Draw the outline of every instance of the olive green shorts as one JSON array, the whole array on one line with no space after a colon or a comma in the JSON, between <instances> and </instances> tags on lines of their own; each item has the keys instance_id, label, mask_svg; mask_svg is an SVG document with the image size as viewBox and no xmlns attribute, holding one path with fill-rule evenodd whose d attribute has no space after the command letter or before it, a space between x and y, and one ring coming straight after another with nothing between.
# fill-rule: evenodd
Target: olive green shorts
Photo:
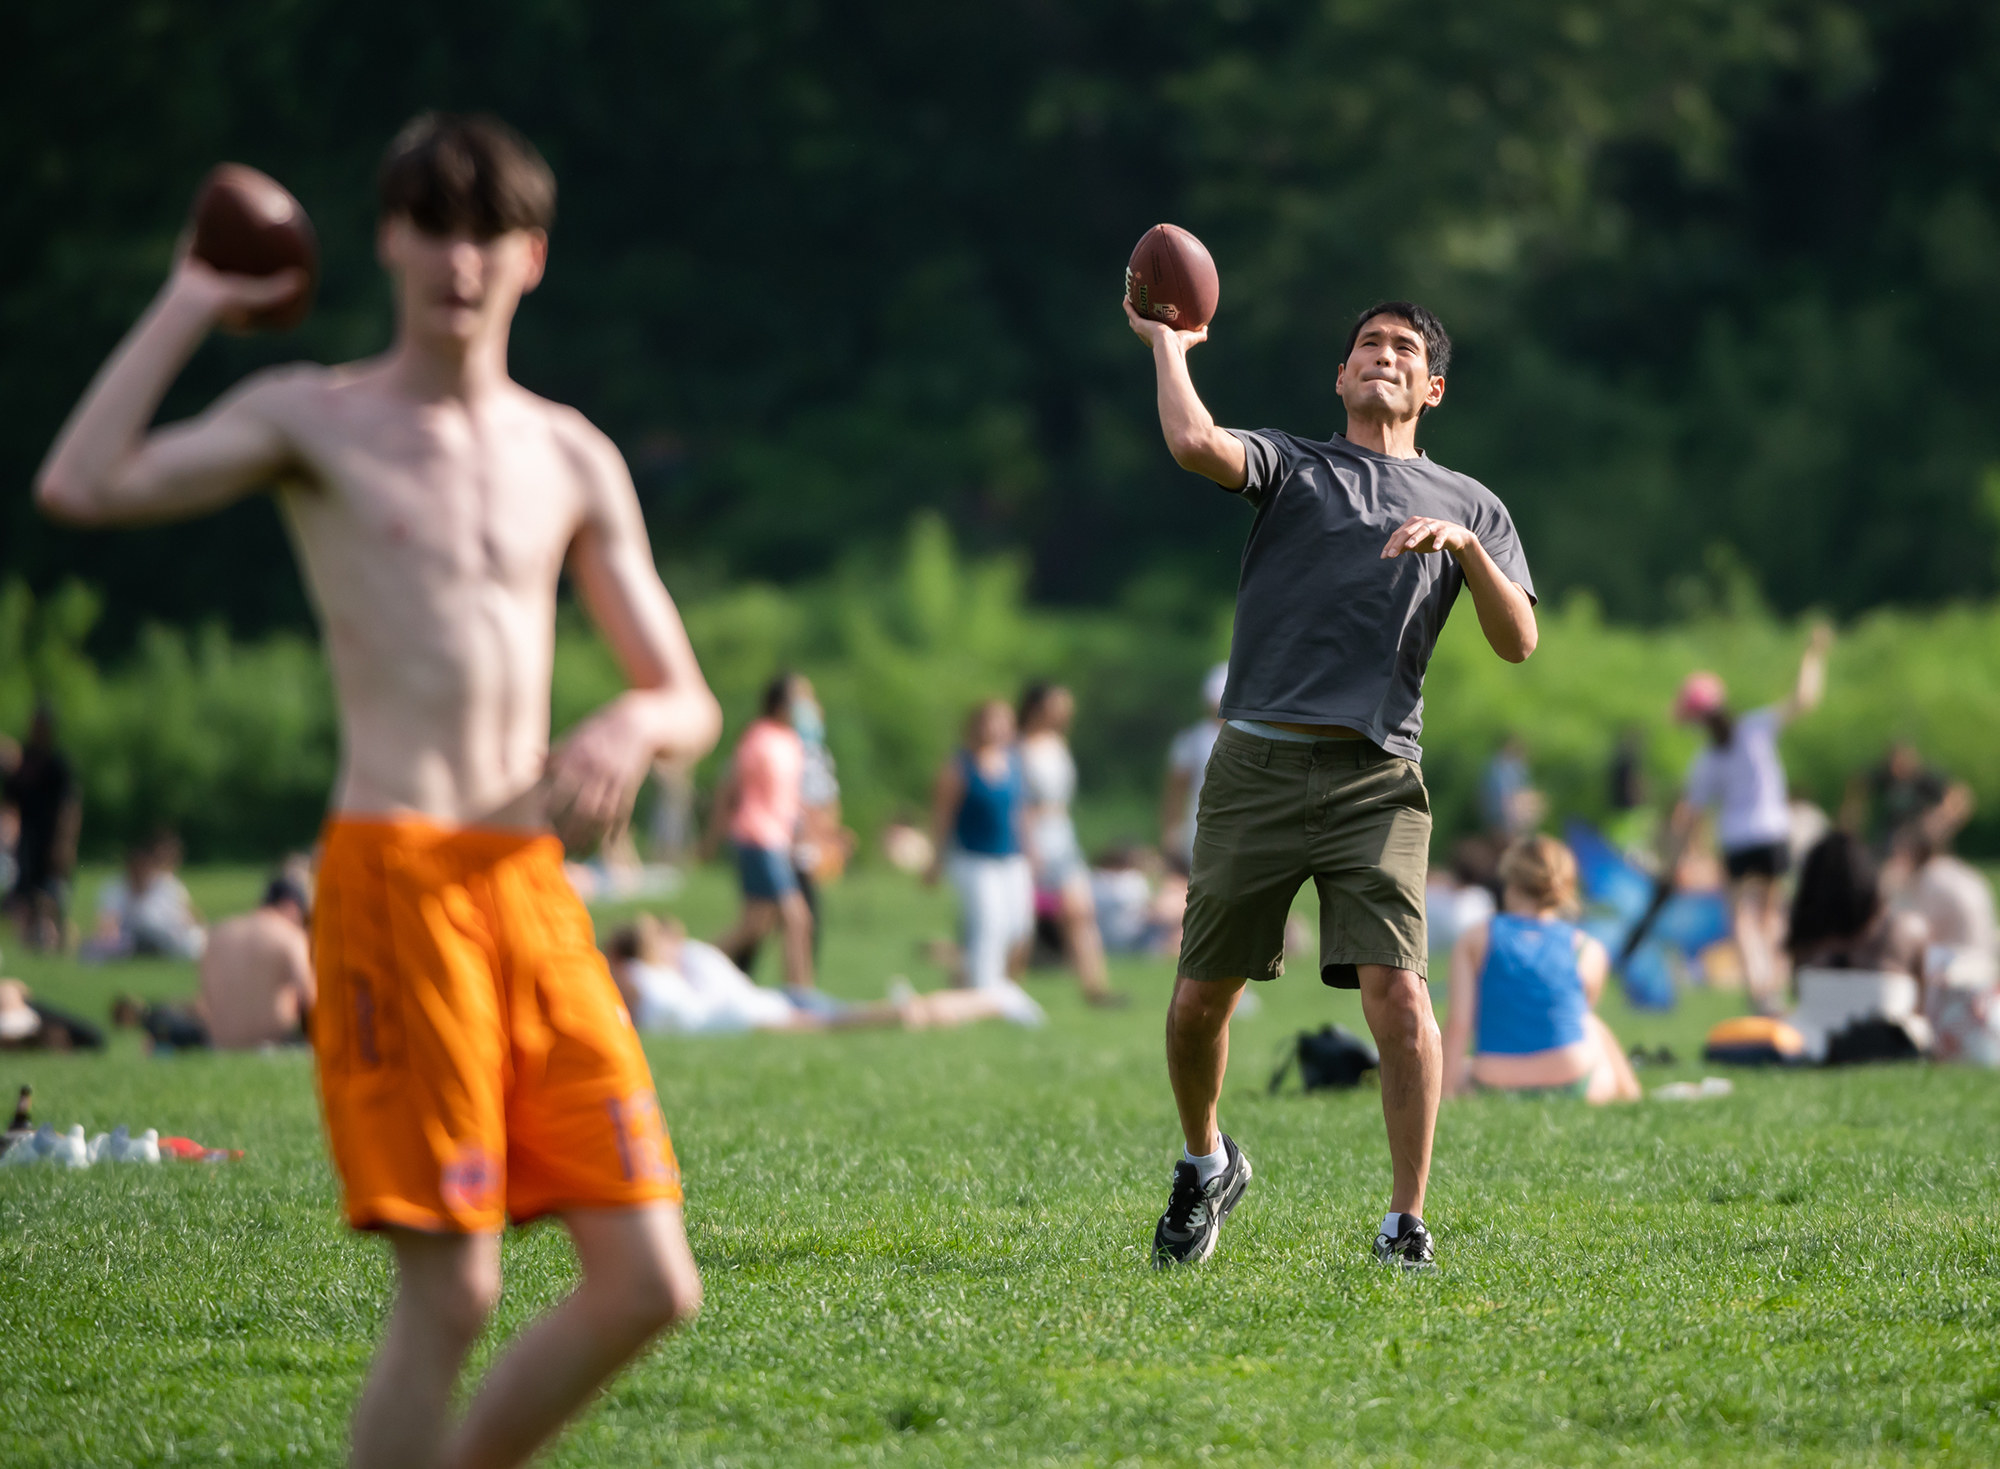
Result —
<instances>
[{"instance_id":1,"label":"olive green shorts","mask_svg":"<svg viewBox=\"0 0 2000 1469\"><path fill-rule=\"evenodd\" d=\"M1271 979L1283 972L1285 924L1295 896L1306 879L1315 882L1321 903L1321 981L1336 988L1358 988L1357 964L1379 964L1427 974L1424 893L1431 826L1429 799L1418 764L1363 740L1273 741L1224 727L1208 763L1200 798L1179 973L1192 980Z\"/></svg>"}]
</instances>

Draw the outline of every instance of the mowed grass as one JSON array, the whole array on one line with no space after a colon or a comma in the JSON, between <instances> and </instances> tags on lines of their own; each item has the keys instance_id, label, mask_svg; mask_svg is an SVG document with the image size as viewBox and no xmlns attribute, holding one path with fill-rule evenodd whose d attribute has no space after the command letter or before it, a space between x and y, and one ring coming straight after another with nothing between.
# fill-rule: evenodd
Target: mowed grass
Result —
<instances>
[{"instance_id":1,"label":"mowed grass","mask_svg":"<svg viewBox=\"0 0 2000 1469\"><path fill-rule=\"evenodd\" d=\"M1265 1096L1274 1050L1299 1028L1333 1018L1358 1027L1358 1007L1299 975L1261 989L1262 1013L1238 1022L1223 1122L1251 1154L1258 1176L1207 1267L1164 1276L1147 1268L1147 1246L1178 1146L1158 1039L1170 965L1121 964L1130 1011L1087 1012L1060 978L1035 979L1049 1028L650 1041L647 1046L689 1186L689 1229L709 1290L700 1321L630 1370L549 1456L553 1464L1141 1464L1992 1463L2000 1459L2000 1094L1991 1075L1922 1065L1785 1076L1739 1074L1730 1099L1593 1111L1572 1103L1485 1098L1449 1106L1440 1124L1429 1218L1440 1240L1441 1271L1405 1280L1368 1259L1389 1176L1376 1093ZM383 1248L341 1227L304 1055L148 1058L124 1035L104 1058L0 1057L0 1087L33 1081L41 1120L100 1129L126 1121L249 1151L232 1166L0 1171L0 1464L338 1463L347 1417L389 1297ZM864 875L830 894L829 988L875 996L893 971L938 983L913 957L918 938L950 929L947 900L890 875ZM485 1355L569 1287L574 1264L559 1228L509 1236L506 1298ZM113 991L187 993L185 965L89 970L17 957L8 966L50 999L98 1016ZM1730 997L1697 993L1671 1018L1606 1012L1623 1037L1692 1056ZM732 904L724 877L703 872L674 904L700 934L721 926ZM212 913L252 902L256 874L214 871L194 884Z\"/></svg>"}]
</instances>

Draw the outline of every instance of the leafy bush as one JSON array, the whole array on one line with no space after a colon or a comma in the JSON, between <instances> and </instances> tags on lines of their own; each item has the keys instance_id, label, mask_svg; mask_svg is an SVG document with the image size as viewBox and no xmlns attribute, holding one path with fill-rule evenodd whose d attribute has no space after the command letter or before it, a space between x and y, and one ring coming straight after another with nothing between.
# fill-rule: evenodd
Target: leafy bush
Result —
<instances>
[{"instance_id":1,"label":"leafy bush","mask_svg":"<svg viewBox=\"0 0 2000 1469\"><path fill-rule=\"evenodd\" d=\"M265 856L310 842L321 818L336 769L336 726L330 687L318 645L298 636L278 635L253 643L234 643L216 626L192 634L154 625L145 629L133 654L109 674L96 669L82 648L97 611L94 595L72 583L38 609L18 582L0 594L0 727L20 731L38 693L48 698L59 713L61 743L78 769L84 786L86 850L103 857L162 825L177 829L195 856Z\"/></svg>"},{"instance_id":2,"label":"leafy bush","mask_svg":"<svg viewBox=\"0 0 2000 1469\"><path fill-rule=\"evenodd\" d=\"M853 823L870 832L900 809L918 809L971 704L1041 677L1068 681L1079 697L1076 745L1087 800L1133 807L1155 791L1171 732L1197 716L1201 672L1226 650L1230 608L1160 578L1136 585L1112 611L1061 611L1029 605L1019 559L964 559L938 518L918 517L897 556L849 559L834 575L788 589L752 583L686 599L682 613L729 720L724 753L753 715L763 683L780 667L810 674L821 693ZM160 822L179 826L197 855L258 857L311 840L336 769L336 716L322 659L314 643L289 635L235 644L213 627L191 635L155 626L117 668L100 671L81 650L96 613L92 594L72 585L38 606L17 583L0 592L0 729L21 730L37 689L53 698L86 787L86 845L101 855ZM1694 733L1670 725L1666 711L1679 680L1697 666L1720 672L1743 708L1781 697L1790 686L1807 632L1739 593L1705 599L1690 591L1683 622L1652 630L1607 623L1587 596L1542 609L1542 646L1525 666L1505 665L1485 648L1469 606L1460 606L1441 641L1427 686L1426 767L1442 842L1475 823L1478 773L1505 734L1519 734L1558 813L1604 814L1612 748L1626 729L1641 736L1652 792L1667 800L1697 747ZM1972 851L2000 852L2000 609L1999 603L1868 614L1844 630L1833 654L1826 705L1786 734L1784 752L1796 786L1832 809L1850 776L1900 735L1973 786L1989 816L1968 835ZM558 631L552 722L565 729L624 686L614 659L578 615L566 611Z\"/></svg>"}]
</instances>

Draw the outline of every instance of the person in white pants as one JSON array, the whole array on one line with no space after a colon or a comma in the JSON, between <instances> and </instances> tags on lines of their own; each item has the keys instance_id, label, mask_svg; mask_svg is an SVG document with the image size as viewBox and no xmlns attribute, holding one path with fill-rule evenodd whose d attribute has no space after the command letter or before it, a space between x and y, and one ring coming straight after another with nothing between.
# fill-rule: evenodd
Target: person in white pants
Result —
<instances>
[{"instance_id":1,"label":"person in white pants","mask_svg":"<svg viewBox=\"0 0 2000 1469\"><path fill-rule=\"evenodd\" d=\"M1022 837L1023 777L1013 712L1006 702L992 699L979 705L968 718L965 745L943 765L934 784L931 833L937 857L925 878L931 884L947 872L962 902L966 982L975 988L1001 990L1016 1007L1040 1009L1017 985L1033 932L1033 881Z\"/></svg>"}]
</instances>

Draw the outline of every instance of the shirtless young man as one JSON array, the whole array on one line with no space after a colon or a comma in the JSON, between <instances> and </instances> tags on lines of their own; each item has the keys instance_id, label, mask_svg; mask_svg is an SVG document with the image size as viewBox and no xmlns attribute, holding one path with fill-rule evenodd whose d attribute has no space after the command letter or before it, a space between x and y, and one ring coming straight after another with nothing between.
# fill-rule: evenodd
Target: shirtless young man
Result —
<instances>
[{"instance_id":1,"label":"shirtless young man","mask_svg":"<svg viewBox=\"0 0 2000 1469\"><path fill-rule=\"evenodd\" d=\"M629 474L613 445L574 411L536 398L509 380L505 351L516 304L543 276L555 181L531 146L493 120L424 117L395 139L382 168L378 253L396 288L398 337L384 357L332 369L301 365L256 375L195 420L148 432L162 394L206 335L288 295L296 279L227 277L183 256L162 293L92 384L42 469L36 494L49 515L87 525L127 524L200 514L275 482L324 628L343 722L343 763L325 835L314 936L320 1001L312 1022L323 1106L350 1223L386 1233L398 1267L395 1309L354 1415L355 1465L510 1465L523 1461L656 1334L695 1313L701 1284L683 1231L679 1181L646 1063L580 904L562 878L563 841L585 846L619 824L654 757L695 758L714 745L721 717L655 567ZM578 1289L513 1343L454 1423L454 1384L498 1297L501 1224L560 1214L582 1264ZM558 577L566 567L633 686L549 750L550 685Z\"/></svg>"},{"instance_id":2,"label":"shirtless young man","mask_svg":"<svg viewBox=\"0 0 2000 1469\"><path fill-rule=\"evenodd\" d=\"M208 931L199 964L200 994L195 1004L149 1004L125 995L113 1001L113 1023L143 1029L152 1044L177 1049L246 1050L304 1042L315 993L304 892L286 877L270 882L257 909L216 922Z\"/></svg>"},{"instance_id":3,"label":"shirtless young man","mask_svg":"<svg viewBox=\"0 0 2000 1469\"><path fill-rule=\"evenodd\" d=\"M270 882L258 908L213 924L200 963L199 1015L216 1049L248 1049L303 1040L316 994L307 929L307 902L304 892L282 876Z\"/></svg>"},{"instance_id":4,"label":"shirtless young man","mask_svg":"<svg viewBox=\"0 0 2000 1469\"><path fill-rule=\"evenodd\" d=\"M1168 1068L1186 1144L1153 1245L1158 1266L1205 1261L1252 1175L1247 1158L1217 1127L1217 1103L1227 1059L1228 1021L1247 979L1270 980L1283 971L1284 925L1298 888L1310 877L1321 897L1321 980L1332 987L1357 989L1381 1054L1382 1098L1394 1175L1388 1213L1374 1243L1377 1258L1404 1268L1429 1269L1435 1252L1422 1215L1441 1080L1440 1039L1427 988L1424 892L1431 820L1419 763L1423 675L1459 591L1468 591L1489 645L1510 662L1529 657L1537 638L1529 569L1506 507L1482 484L1438 466L1416 448L1418 420L1443 397L1451 341L1431 312L1410 302L1385 302L1359 315L1333 383L1346 413L1346 432L1321 443L1274 430L1223 430L1194 391L1186 352L1207 337L1126 314L1154 356L1160 424L1176 463L1245 498L1257 511L1244 550L1220 732L1202 786L1179 971L1167 1021Z\"/></svg>"}]
</instances>

